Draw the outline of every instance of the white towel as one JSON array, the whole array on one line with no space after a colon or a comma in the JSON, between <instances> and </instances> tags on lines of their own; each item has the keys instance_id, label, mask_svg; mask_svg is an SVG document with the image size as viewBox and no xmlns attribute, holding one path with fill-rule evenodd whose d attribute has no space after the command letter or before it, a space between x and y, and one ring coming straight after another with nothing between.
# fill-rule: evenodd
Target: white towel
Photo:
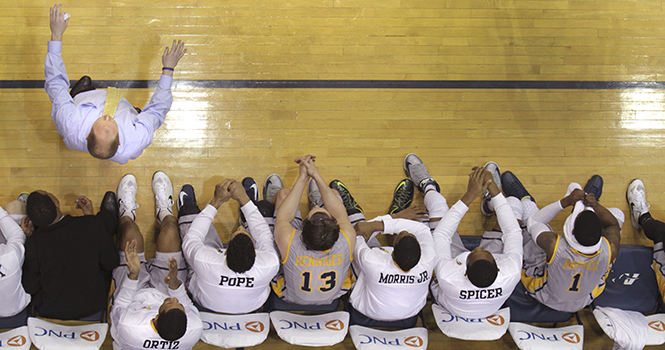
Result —
<instances>
[{"instance_id":1,"label":"white towel","mask_svg":"<svg viewBox=\"0 0 665 350\"><path fill-rule=\"evenodd\" d=\"M599 323L607 335L615 341L613 350L637 350L642 349L646 346L648 338L648 323L646 317L641 313L633 311L629 311L608 307L595 307L594 314ZM597 313L599 312L605 316L608 328L602 324L602 320Z\"/></svg>"},{"instance_id":2,"label":"white towel","mask_svg":"<svg viewBox=\"0 0 665 350\"><path fill-rule=\"evenodd\" d=\"M575 203L573 211L568 217L565 222L563 228L565 238L569 245L574 249L584 254L592 254L596 252L600 249L602 239L600 240L595 245L591 246L584 246L578 242L573 234L573 230L575 221L580 213L585 210L589 210L594 211L592 207L586 207L581 200ZM569 186L568 191L566 195L567 196L576 188L582 188L579 184L575 183L571 183Z\"/></svg>"}]
</instances>

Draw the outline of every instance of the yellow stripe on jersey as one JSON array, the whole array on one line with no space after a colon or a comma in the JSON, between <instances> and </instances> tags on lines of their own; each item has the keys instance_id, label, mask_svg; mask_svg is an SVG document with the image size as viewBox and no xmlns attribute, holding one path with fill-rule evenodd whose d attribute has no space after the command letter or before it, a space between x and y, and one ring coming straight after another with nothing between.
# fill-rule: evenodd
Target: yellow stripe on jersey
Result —
<instances>
[{"instance_id":1,"label":"yellow stripe on jersey","mask_svg":"<svg viewBox=\"0 0 665 350\"><path fill-rule=\"evenodd\" d=\"M271 286L273 291L278 297L283 298L283 291L285 282L284 277L280 277L276 280L271 281Z\"/></svg>"},{"instance_id":2,"label":"yellow stripe on jersey","mask_svg":"<svg viewBox=\"0 0 665 350\"><path fill-rule=\"evenodd\" d=\"M562 236L557 235L556 243L555 244L554 251L551 257L547 262L548 265L551 264L556 254L561 237Z\"/></svg>"},{"instance_id":3,"label":"yellow stripe on jersey","mask_svg":"<svg viewBox=\"0 0 665 350\"><path fill-rule=\"evenodd\" d=\"M526 275L524 270L522 270L521 275L521 280L527 291L534 292L542 287L547 279L547 269L545 269L543 277L529 276Z\"/></svg>"},{"instance_id":4,"label":"yellow stripe on jersey","mask_svg":"<svg viewBox=\"0 0 665 350\"><path fill-rule=\"evenodd\" d=\"M284 264L287 262L290 250L291 245L296 231L295 228L294 228L291 233L291 238L290 236L289 242L287 247L287 251L281 263Z\"/></svg>"},{"instance_id":5,"label":"yellow stripe on jersey","mask_svg":"<svg viewBox=\"0 0 665 350\"><path fill-rule=\"evenodd\" d=\"M120 91L116 88L112 87L108 87L106 100L104 107L103 115L110 115L112 118L118 107L120 100L121 96Z\"/></svg>"},{"instance_id":6,"label":"yellow stripe on jersey","mask_svg":"<svg viewBox=\"0 0 665 350\"><path fill-rule=\"evenodd\" d=\"M606 279L608 276L611 269L611 266L612 262L611 257L608 260L606 272L603 276L602 279L601 285L597 286L593 289L592 294L594 299L598 297L604 291L606 284ZM608 251L611 256L611 248L611 247L608 240L604 237L601 237L601 239L607 246ZM600 254L600 250L596 253L596 254Z\"/></svg>"},{"instance_id":7,"label":"yellow stripe on jersey","mask_svg":"<svg viewBox=\"0 0 665 350\"><path fill-rule=\"evenodd\" d=\"M655 273L658 285L659 291L660 289L660 294L663 298L663 302L665 302L665 276L663 276L661 272L658 264L654 261L652 267Z\"/></svg>"},{"instance_id":8,"label":"yellow stripe on jersey","mask_svg":"<svg viewBox=\"0 0 665 350\"><path fill-rule=\"evenodd\" d=\"M349 238L345 232L344 230L340 229L340 230L346 239L347 240L350 252L349 257L350 255L350 261L353 261L353 251L351 247L352 247L351 242Z\"/></svg>"},{"instance_id":9,"label":"yellow stripe on jersey","mask_svg":"<svg viewBox=\"0 0 665 350\"><path fill-rule=\"evenodd\" d=\"M349 290L355 283L355 279L354 277L351 269L349 269L347 275L347 276L343 284L342 285L341 289L345 291Z\"/></svg>"}]
</instances>

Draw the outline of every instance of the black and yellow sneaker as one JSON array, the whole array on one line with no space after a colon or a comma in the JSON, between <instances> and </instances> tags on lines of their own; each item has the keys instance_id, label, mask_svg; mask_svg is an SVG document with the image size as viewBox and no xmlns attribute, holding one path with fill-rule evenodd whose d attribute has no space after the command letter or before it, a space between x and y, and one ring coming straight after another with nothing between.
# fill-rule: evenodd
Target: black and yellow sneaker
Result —
<instances>
[{"instance_id":1,"label":"black and yellow sneaker","mask_svg":"<svg viewBox=\"0 0 665 350\"><path fill-rule=\"evenodd\" d=\"M359 213L364 213L362 209L355 200L350 193L346 186L339 180L333 180L329 185L330 188L338 191L339 192L348 215Z\"/></svg>"},{"instance_id":2,"label":"black and yellow sneaker","mask_svg":"<svg viewBox=\"0 0 665 350\"><path fill-rule=\"evenodd\" d=\"M393 199L388 212L391 215L399 212L409 207L412 202L414 194L415 187L413 182L409 178L405 178L399 182L394 190L393 195Z\"/></svg>"}]
</instances>

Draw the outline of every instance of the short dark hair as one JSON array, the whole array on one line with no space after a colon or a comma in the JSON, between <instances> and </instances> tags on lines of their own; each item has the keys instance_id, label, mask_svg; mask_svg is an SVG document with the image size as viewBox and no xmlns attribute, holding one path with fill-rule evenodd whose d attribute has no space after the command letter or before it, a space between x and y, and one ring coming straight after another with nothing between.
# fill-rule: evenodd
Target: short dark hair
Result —
<instances>
[{"instance_id":1,"label":"short dark hair","mask_svg":"<svg viewBox=\"0 0 665 350\"><path fill-rule=\"evenodd\" d=\"M255 261L255 250L252 238L245 234L238 234L228 243L228 247L226 251L226 259L228 267L236 273L242 273L252 268Z\"/></svg>"},{"instance_id":2,"label":"short dark hair","mask_svg":"<svg viewBox=\"0 0 665 350\"><path fill-rule=\"evenodd\" d=\"M187 317L184 311L176 308L164 312L160 312L158 317L156 326L158 333L163 339L171 341L179 339L184 335L187 329Z\"/></svg>"},{"instance_id":3,"label":"short dark hair","mask_svg":"<svg viewBox=\"0 0 665 350\"><path fill-rule=\"evenodd\" d=\"M405 272L410 270L418 263L421 256L421 251L420 246L416 238L409 236L403 236L394 247L393 254L393 259L400 269Z\"/></svg>"},{"instance_id":4,"label":"short dark hair","mask_svg":"<svg viewBox=\"0 0 665 350\"><path fill-rule=\"evenodd\" d=\"M114 138L108 146L107 148L103 148L97 143L99 142L94 132L92 129L87 138L87 148L89 153L94 157L100 159L109 159L115 155L119 146L119 134Z\"/></svg>"},{"instance_id":5,"label":"short dark hair","mask_svg":"<svg viewBox=\"0 0 665 350\"><path fill-rule=\"evenodd\" d=\"M477 260L467 267L466 273L468 278L473 285L480 288L484 288L489 286L495 281L498 274L498 269L495 262L484 259Z\"/></svg>"},{"instance_id":6,"label":"short dark hair","mask_svg":"<svg viewBox=\"0 0 665 350\"><path fill-rule=\"evenodd\" d=\"M573 234L579 243L584 246L592 246L598 243L601 238L603 229L599 217L592 211L588 210L584 210L576 217L573 229Z\"/></svg>"},{"instance_id":7,"label":"short dark hair","mask_svg":"<svg viewBox=\"0 0 665 350\"><path fill-rule=\"evenodd\" d=\"M318 212L313 214L310 218L304 220L303 223L302 240L307 250L322 251L331 249L339 237L339 226L334 218L330 218L325 212Z\"/></svg>"},{"instance_id":8,"label":"short dark hair","mask_svg":"<svg viewBox=\"0 0 665 350\"><path fill-rule=\"evenodd\" d=\"M36 227L44 227L49 225L55 221L57 214L57 208L54 202L47 194L43 194L36 191L29 194L26 206L26 212L28 217Z\"/></svg>"}]
</instances>

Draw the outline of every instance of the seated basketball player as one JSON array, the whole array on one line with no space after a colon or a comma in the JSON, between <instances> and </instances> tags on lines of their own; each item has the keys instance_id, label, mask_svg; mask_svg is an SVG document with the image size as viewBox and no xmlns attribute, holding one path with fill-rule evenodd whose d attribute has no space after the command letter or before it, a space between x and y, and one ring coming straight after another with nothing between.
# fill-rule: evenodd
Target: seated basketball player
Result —
<instances>
[{"instance_id":1,"label":"seated basketball player","mask_svg":"<svg viewBox=\"0 0 665 350\"><path fill-rule=\"evenodd\" d=\"M350 222L345 208L337 193L330 189L315 165L315 156L307 155L294 160L299 166L299 175L291 190L283 189L281 179L275 174L268 177L264 185L264 198L275 203L275 224L274 235L281 257L283 276L278 276L273 283L273 289L278 296L291 303L310 305L323 305L331 303L345 293L351 286L352 278L349 274L349 266L353 258L352 253L355 247L356 233ZM310 179L308 194L311 203L309 212L305 218L301 219L299 209L300 199Z\"/></svg>"},{"instance_id":2,"label":"seated basketball player","mask_svg":"<svg viewBox=\"0 0 665 350\"><path fill-rule=\"evenodd\" d=\"M211 311L235 314L248 313L258 309L264 304L270 294L270 282L279 270L279 257L274 246L274 238L266 221L241 184L233 179L228 179L216 185L214 196L207 206L201 212L196 204L196 198L192 185L186 185L181 189L178 203L179 209L179 224L184 255L193 272L188 283L188 289L191 293L195 302ZM231 198L237 201L247 225L247 230L241 225L230 237L228 247L224 247L212 222L220 206ZM253 191L252 196L256 199L257 191Z\"/></svg>"},{"instance_id":3,"label":"seated basketball player","mask_svg":"<svg viewBox=\"0 0 665 350\"><path fill-rule=\"evenodd\" d=\"M377 321L390 321L405 320L417 315L424 306L426 302L435 261L435 254L432 236L428 227L422 223L413 220L426 218L426 209L417 207L409 207L413 197L414 188L412 180L406 179L400 182L395 189L392 203L389 211L392 215L382 215L368 222L360 221L354 227L357 233L353 267L358 279L350 294L350 303L353 308L365 316ZM337 188L345 202L345 208L359 207L344 185L336 179L330 187ZM382 246L375 240L370 238L376 233L395 236L392 246ZM351 201L352 205L347 205L347 200ZM406 218L394 218L399 215Z\"/></svg>"},{"instance_id":4,"label":"seated basketball player","mask_svg":"<svg viewBox=\"0 0 665 350\"><path fill-rule=\"evenodd\" d=\"M585 307L603 292L611 264L618 255L620 243L620 228L624 220L624 213L617 208L606 208L597 201L601 196L603 182L601 176L595 175L588 182L583 191L579 184L571 183L564 198L545 207L528 218L527 223L532 240L524 243L533 246L534 242L541 249L524 249L529 255L525 257L525 263L522 281L528 293L543 304L553 309L566 312L575 312ZM563 229L563 235L556 234L547 224L559 213L569 206L574 206L573 210L566 220Z\"/></svg>"},{"instance_id":5,"label":"seated basketball player","mask_svg":"<svg viewBox=\"0 0 665 350\"><path fill-rule=\"evenodd\" d=\"M22 268L25 251L24 244L27 237L19 224L25 216L26 209L24 203L18 200L15 200L8 203L4 209L0 206L0 300L3 300L3 306L0 310L0 317L10 317L16 315L25 309L31 300L31 296L27 294L21 284Z\"/></svg>"},{"instance_id":6,"label":"seated basketball player","mask_svg":"<svg viewBox=\"0 0 665 350\"><path fill-rule=\"evenodd\" d=\"M159 223L159 232L157 237L155 258L149 261L145 259L143 236L135 222L135 210L138 206L135 201L137 186L136 178L131 174L125 175L118 184L117 193L119 205L120 227L119 245L124 248L124 252L119 252L121 265L113 271L114 291L110 315L111 321L110 333L115 343L122 349L140 349L160 347L166 349L190 349L198 342L202 333L202 323L199 313L187 295L184 284L187 276L187 267L181 251L180 239L176 220L172 213L173 199L172 201L173 188L170 180L166 174L160 171L153 174L152 187L155 198L156 215Z\"/></svg>"},{"instance_id":7,"label":"seated basketball player","mask_svg":"<svg viewBox=\"0 0 665 350\"><path fill-rule=\"evenodd\" d=\"M74 320L93 315L106 308L109 284L108 275L118 264L118 252L112 239L117 227L117 205L113 192L106 192L98 215L93 215L92 203L86 197L79 197L79 203L84 215L76 217L63 214L60 209L60 202L53 194L40 190L31 193L27 200L28 231L35 230L25 241L25 261L23 267L23 285L26 291L32 295L32 303L38 316L66 320Z\"/></svg>"},{"instance_id":8,"label":"seated basketball player","mask_svg":"<svg viewBox=\"0 0 665 350\"><path fill-rule=\"evenodd\" d=\"M458 202L449 209L445 199L440 193L439 185L429 174L421 160L414 154L410 154L405 157L404 165L405 171L424 195L425 204L429 214L431 227L435 227L433 237L437 260L435 269L436 279L432 284L431 289L437 303L453 314L464 317L479 318L490 316L498 310L510 295L519 281L522 263L522 234L513 210L500 190L500 172L495 163L489 162L483 167L474 167L469 177L467 191ZM489 204L483 204L487 209L496 213L499 227L502 232L486 232L480 246L470 252L464 248L456 231L459 224L473 200L483 195L488 189ZM503 241L502 245L494 244L498 240Z\"/></svg>"}]
</instances>

